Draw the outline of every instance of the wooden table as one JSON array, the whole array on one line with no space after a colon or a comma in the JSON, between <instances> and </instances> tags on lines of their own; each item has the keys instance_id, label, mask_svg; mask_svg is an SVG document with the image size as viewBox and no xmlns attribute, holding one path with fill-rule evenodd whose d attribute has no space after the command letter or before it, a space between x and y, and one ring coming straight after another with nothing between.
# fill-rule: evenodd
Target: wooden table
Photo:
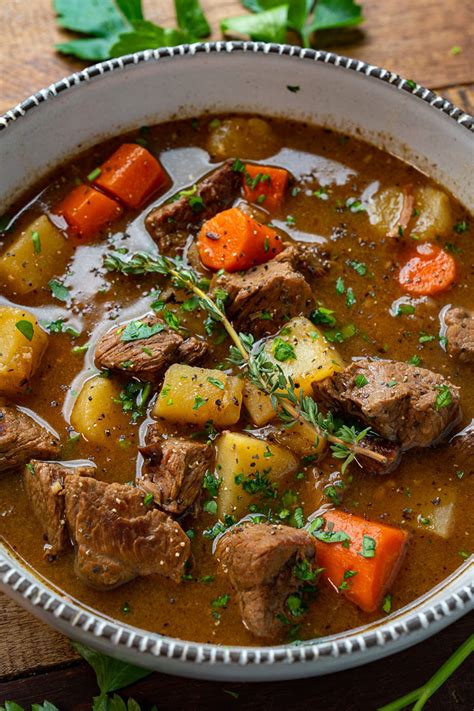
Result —
<instances>
[{"instance_id":1,"label":"wooden table","mask_svg":"<svg viewBox=\"0 0 474 711\"><path fill-rule=\"evenodd\" d=\"M323 709L327 711L369 711L420 685L434 672L474 628L474 617L466 617L432 639L396 656L353 670L318 679L258 685L184 681L158 673L128 689L126 694L135 697L146 709L155 702L159 709L211 709L220 705L241 709ZM474 113L473 5L460 0L362 0L366 18L357 42L332 49L394 70L435 90L470 113ZM48 699L64 711L90 708L90 700L97 690L92 672L72 651L66 638L47 627L0 594L0 703L9 698L26 705ZM0 112L8 109L34 91L83 66L81 62L55 54L53 45L68 35L56 28L50 0L3 0L0 4L0 25L2 36L0 51ZM474 676L463 669L455 674L426 708L462 711L474 707ZM219 37L219 20L243 12L238 0L204 0L203 4L214 31L214 37ZM172 0L143 0L146 17L166 26L173 23ZM453 45L462 48L458 55L451 52ZM238 692L237 700L225 691Z\"/></svg>"}]
</instances>

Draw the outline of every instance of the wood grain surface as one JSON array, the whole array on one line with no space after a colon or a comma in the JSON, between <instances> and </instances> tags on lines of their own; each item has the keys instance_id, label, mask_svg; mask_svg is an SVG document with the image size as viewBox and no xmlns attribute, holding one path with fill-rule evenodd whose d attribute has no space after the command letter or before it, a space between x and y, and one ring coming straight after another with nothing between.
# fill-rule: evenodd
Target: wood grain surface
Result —
<instances>
[{"instance_id":1,"label":"wood grain surface","mask_svg":"<svg viewBox=\"0 0 474 711\"><path fill-rule=\"evenodd\" d=\"M156 674L126 691L146 707L157 702L160 709L211 709L221 705L229 708L266 710L311 708L315 711L362 711L373 709L423 683L474 628L474 619L472 615L456 623L433 639L388 659L357 669L323 678L284 683L252 685L186 681ZM362 0L366 22L356 31L349 34L344 46L327 44L326 48L390 68L435 90L468 112L474 113L474 2L462 0ZM97 691L92 673L77 657L64 637L44 625L0 593L0 703L10 698L26 704L49 699L65 711L90 708L90 699ZM56 27L50 0L0 0L0 112L7 110L33 92L84 66L82 62L55 54L54 44L72 35ZM473 674L461 669L427 706L427 710L462 711L474 708ZM220 38L219 23L222 18L244 13L238 0L202 0L216 40ZM158 23L173 26L173 0L144 0L145 16ZM450 53L453 46L462 48L459 54ZM238 700L225 691L239 692Z\"/></svg>"}]
</instances>

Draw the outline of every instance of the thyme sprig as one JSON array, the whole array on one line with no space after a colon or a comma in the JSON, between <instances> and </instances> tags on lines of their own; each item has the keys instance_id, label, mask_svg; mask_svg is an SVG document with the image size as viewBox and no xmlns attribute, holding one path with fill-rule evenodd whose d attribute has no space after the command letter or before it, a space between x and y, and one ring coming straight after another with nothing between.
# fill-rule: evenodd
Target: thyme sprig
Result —
<instances>
[{"instance_id":1,"label":"thyme sprig","mask_svg":"<svg viewBox=\"0 0 474 711\"><path fill-rule=\"evenodd\" d=\"M249 380L260 390L270 395L271 402L280 419L287 428L298 422L302 425L308 438L313 440L316 449L321 438L330 441L333 458L344 459L341 470L343 474L350 462L354 461L359 454L386 464L386 458L378 452L359 446L360 441L369 433L370 427L358 432L354 428L346 425L336 428L332 413L321 413L316 402L301 391L297 394L294 382L290 376L286 376L281 367L268 359L262 345L255 347L254 337L250 334L238 333L226 316L225 309L226 292L219 290L212 297L204 290L200 276L179 258L173 258L142 252L138 252L124 258L120 253L112 252L105 256L104 265L107 270L129 275L137 275L155 273L171 278L173 286L194 293L198 298L200 307L208 313L211 319L222 324L233 341L229 353L229 363L245 368Z\"/></svg>"},{"instance_id":2,"label":"thyme sprig","mask_svg":"<svg viewBox=\"0 0 474 711\"><path fill-rule=\"evenodd\" d=\"M202 280L196 272L184 263L182 259L165 257L161 255L155 255L145 252L138 252L124 259L118 252L112 252L104 257L104 266L109 271L114 271L128 275L138 275L154 273L170 277L174 286L192 292L198 297L199 307L206 311L213 321L221 323L233 341L237 350L245 357L247 353L237 333L226 316L224 304L228 294L220 289L217 298L212 299L203 289Z\"/></svg>"}]
</instances>

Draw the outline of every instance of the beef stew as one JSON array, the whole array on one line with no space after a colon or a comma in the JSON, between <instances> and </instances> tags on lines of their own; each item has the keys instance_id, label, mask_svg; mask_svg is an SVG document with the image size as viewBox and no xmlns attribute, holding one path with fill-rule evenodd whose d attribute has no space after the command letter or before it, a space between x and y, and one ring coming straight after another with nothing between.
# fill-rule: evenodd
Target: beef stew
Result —
<instances>
[{"instance_id":1,"label":"beef stew","mask_svg":"<svg viewBox=\"0 0 474 711\"><path fill-rule=\"evenodd\" d=\"M471 248L473 219L455 199L410 165L354 138L304 124L242 116L207 117L143 128L92 148L47 177L10 212L0 242L0 535L6 544L55 585L88 606L145 629L195 641L248 645L314 638L365 624L390 613L432 588L471 555L472 544L474 382L472 378L474 281Z\"/></svg>"}]
</instances>

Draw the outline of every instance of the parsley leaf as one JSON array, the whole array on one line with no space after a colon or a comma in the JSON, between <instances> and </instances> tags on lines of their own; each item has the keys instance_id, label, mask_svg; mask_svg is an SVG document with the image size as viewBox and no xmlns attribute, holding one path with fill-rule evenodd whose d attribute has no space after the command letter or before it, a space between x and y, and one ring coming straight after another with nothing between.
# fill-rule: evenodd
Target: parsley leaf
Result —
<instances>
[{"instance_id":1,"label":"parsley leaf","mask_svg":"<svg viewBox=\"0 0 474 711\"><path fill-rule=\"evenodd\" d=\"M274 340L272 349L274 357L281 362L285 362L296 358L294 347L279 337L276 337Z\"/></svg>"},{"instance_id":2,"label":"parsley leaf","mask_svg":"<svg viewBox=\"0 0 474 711\"><path fill-rule=\"evenodd\" d=\"M131 342L133 341L147 339L160 332L165 328L164 324L158 323L151 325L138 320L128 323L122 333L120 340L123 342Z\"/></svg>"},{"instance_id":3,"label":"parsley leaf","mask_svg":"<svg viewBox=\"0 0 474 711\"><path fill-rule=\"evenodd\" d=\"M97 651L91 649L77 642L72 642L73 647L86 661L95 671L98 685L102 694L117 690L130 685L135 682L151 674L151 670L145 670L128 663L107 656Z\"/></svg>"},{"instance_id":4,"label":"parsley leaf","mask_svg":"<svg viewBox=\"0 0 474 711\"><path fill-rule=\"evenodd\" d=\"M440 386L436 386L436 389L438 392L435 403L435 407L437 411L449 406L452 402L452 393L447 385L442 385Z\"/></svg>"},{"instance_id":5,"label":"parsley leaf","mask_svg":"<svg viewBox=\"0 0 474 711\"><path fill-rule=\"evenodd\" d=\"M55 279L51 279L48 283L50 289L53 297L61 301L66 302L70 301L70 296L69 289L66 287L59 281Z\"/></svg>"},{"instance_id":6,"label":"parsley leaf","mask_svg":"<svg viewBox=\"0 0 474 711\"><path fill-rule=\"evenodd\" d=\"M32 341L34 333L34 327L32 323L27 320L20 320L14 325L22 334L28 341Z\"/></svg>"},{"instance_id":7,"label":"parsley leaf","mask_svg":"<svg viewBox=\"0 0 474 711\"><path fill-rule=\"evenodd\" d=\"M278 4L278 6L262 10L261 8L254 14L234 17L223 20L220 25L222 33L226 36L232 36L247 37L253 40L268 42L284 43L286 39L288 16L288 4Z\"/></svg>"}]
</instances>

